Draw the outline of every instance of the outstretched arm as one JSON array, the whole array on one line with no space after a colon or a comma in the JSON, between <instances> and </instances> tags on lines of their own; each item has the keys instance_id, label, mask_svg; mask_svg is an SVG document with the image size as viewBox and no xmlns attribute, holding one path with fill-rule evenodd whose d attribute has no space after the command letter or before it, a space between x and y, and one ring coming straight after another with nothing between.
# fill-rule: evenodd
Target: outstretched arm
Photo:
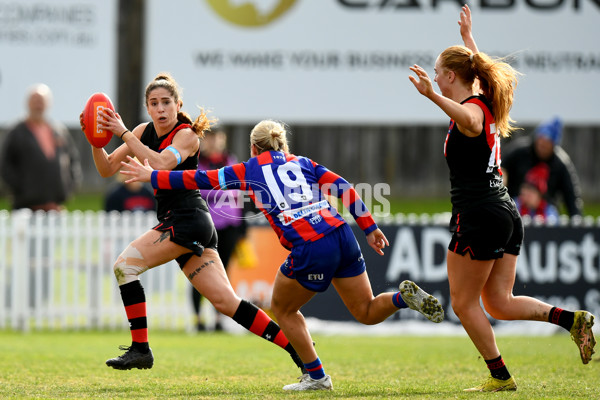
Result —
<instances>
[{"instance_id":1,"label":"outstretched arm","mask_svg":"<svg viewBox=\"0 0 600 400\"><path fill-rule=\"evenodd\" d=\"M344 207L348 210L355 220L360 228L365 232L367 241L370 247L380 255L384 254L383 249L390 244L382 231L378 228L370 212L352 185L339 175L318 164L313 161L318 180L319 187L326 196L334 196L342 200Z\"/></svg>"},{"instance_id":2,"label":"outstretched arm","mask_svg":"<svg viewBox=\"0 0 600 400\"><path fill-rule=\"evenodd\" d=\"M429 99L439 107L452 119L459 125L461 132L470 136L477 136L481 131L483 120L483 112L477 105L468 103L464 104L459 103L434 91L431 80L425 70L417 64L409 68L416 76L409 75L409 79L420 93Z\"/></svg>"},{"instance_id":3,"label":"outstretched arm","mask_svg":"<svg viewBox=\"0 0 600 400\"><path fill-rule=\"evenodd\" d=\"M218 170L210 170L206 171L198 170L179 170L175 171L165 170L153 170L150 166L148 160L144 160L144 166L136 160L128 156L127 158L128 162L121 162L122 168L121 173L130 177L126 182L150 182L155 189L239 189L246 190L247 186L244 177L245 167L244 163L240 163L225 167Z\"/></svg>"},{"instance_id":4,"label":"outstretched arm","mask_svg":"<svg viewBox=\"0 0 600 400\"><path fill-rule=\"evenodd\" d=\"M472 21L470 8L466 5L464 5L460 14L460 19L458 23L460 27L460 33L463 40L465 46L470 49L474 54L479 52L472 33Z\"/></svg>"}]
</instances>

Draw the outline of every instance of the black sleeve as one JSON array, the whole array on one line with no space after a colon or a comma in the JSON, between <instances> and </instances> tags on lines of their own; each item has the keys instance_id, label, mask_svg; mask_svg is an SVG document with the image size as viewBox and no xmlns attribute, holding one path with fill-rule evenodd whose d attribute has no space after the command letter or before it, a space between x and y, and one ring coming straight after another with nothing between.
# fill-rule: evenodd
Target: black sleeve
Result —
<instances>
[{"instance_id":1,"label":"black sleeve","mask_svg":"<svg viewBox=\"0 0 600 400\"><path fill-rule=\"evenodd\" d=\"M19 155L17 143L18 138L15 135L14 131L12 131L7 134L0 153L0 174L10 191L14 193L18 191L19 185Z\"/></svg>"}]
</instances>

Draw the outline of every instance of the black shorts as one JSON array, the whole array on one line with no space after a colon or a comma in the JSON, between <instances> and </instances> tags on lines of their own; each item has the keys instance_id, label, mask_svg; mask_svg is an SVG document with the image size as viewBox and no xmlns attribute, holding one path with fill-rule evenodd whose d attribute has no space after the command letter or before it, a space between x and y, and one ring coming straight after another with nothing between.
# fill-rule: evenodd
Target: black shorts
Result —
<instances>
[{"instance_id":1,"label":"black shorts","mask_svg":"<svg viewBox=\"0 0 600 400\"><path fill-rule=\"evenodd\" d=\"M217 233L209 213L201 209L182 209L169 211L161 221L152 229L162 232L166 232L170 233L170 240L179 245L191 250L191 252L184 254L176 259L181 269L189 259L194 255L201 256L205 248L217 249Z\"/></svg>"},{"instance_id":2,"label":"black shorts","mask_svg":"<svg viewBox=\"0 0 600 400\"><path fill-rule=\"evenodd\" d=\"M512 200L504 202L484 204L452 215L450 230L453 234L448 249L453 252L463 255L469 252L473 260L488 260L502 258L504 253L519 255L524 236L524 230L521 218Z\"/></svg>"}]
</instances>

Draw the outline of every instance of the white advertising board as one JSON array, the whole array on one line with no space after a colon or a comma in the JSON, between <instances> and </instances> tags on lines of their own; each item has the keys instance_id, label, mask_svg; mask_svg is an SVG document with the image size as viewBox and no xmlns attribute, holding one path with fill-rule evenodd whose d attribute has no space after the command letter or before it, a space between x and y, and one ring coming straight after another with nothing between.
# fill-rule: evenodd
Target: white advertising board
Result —
<instances>
[{"instance_id":1,"label":"white advertising board","mask_svg":"<svg viewBox=\"0 0 600 400\"><path fill-rule=\"evenodd\" d=\"M193 115L195 105L212 109L214 114L226 123L253 123L267 116L291 123L318 124L415 124L445 122L448 118L429 101L418 94L408 79L410 66L416 63L423 66L433 76L433 65L438 54L448 46L461 43L458 24L461 1L408 0L169 0L150 0L146 3L145 84L161 71L170 71L184 90L184 108ZM523 75L518 86L512 114L517 123L535 123L558 114L569 124L599 124L600 120L598 93L600 89L600 0L479 0L472 3L474 33L480 50L494 56L515 55L514 65Z\"/></svg>"},{"instance_id":2,"label":"white advertising board","mask_svg":"<svg viewBox=\"0 0 600 400\"><path fill-rule=\"evenodd\" d=\"M54 0L50 1L30 0L0 0L0 125L6 126L15 122L26 114L26 93L33 84L45 82L53 92L53 102L49 114L51 118L72 126L79 126L79 114L82 110L88 97L95 92L101 91L106 93L115 101L117 54L116 40L117 24L116 0Z\"/></svg>"}]
</instances>

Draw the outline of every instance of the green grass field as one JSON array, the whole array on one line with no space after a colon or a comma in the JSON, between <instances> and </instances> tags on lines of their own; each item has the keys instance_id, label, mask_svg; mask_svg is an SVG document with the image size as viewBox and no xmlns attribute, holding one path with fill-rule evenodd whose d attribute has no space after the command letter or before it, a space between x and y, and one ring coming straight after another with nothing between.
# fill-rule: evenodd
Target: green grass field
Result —
<instances>
[{"instance_id":1,"label":"green grass field","mask_svg":"<svg viewBox=\"0 0 600 400\"><path fill-rule=\"evenodd\" d=\"M585 366L581 364L576 348L566 334L546 337L499 337L498 342L507 365L517 380L519 391L494 394L463 393L462 389L477 384L486 377L487 369L466 336L415 337L315 336L318 351L328 374L332 375L334 390L330 393L287 393L280 390L283 385L294 382L299 373L287 353L273 345L252 335L206 334L193 335L182 333L152 331L150 336L156 365L150 370L117 371L104 366L105 359L121 354L116 345L128 342L129 332L34 332L22 334L9 331L0 331L0 398L29 399L33 398L182 399L319 399L324 398L347 399L506 399L598 399L600 395L600 362L594 361Z\"/></svg>"}]
</instances>

